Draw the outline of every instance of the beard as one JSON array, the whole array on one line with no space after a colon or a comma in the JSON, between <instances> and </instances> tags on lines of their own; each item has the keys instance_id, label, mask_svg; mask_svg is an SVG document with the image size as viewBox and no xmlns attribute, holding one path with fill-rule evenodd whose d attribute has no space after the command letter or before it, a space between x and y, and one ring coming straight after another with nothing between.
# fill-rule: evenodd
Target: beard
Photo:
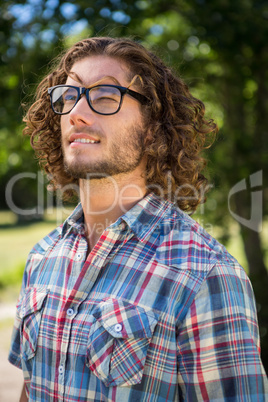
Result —
<instances>
[{"instance_id":1,"label":"beard","mask_svg":"<svg viewBox=\"0 0 268 402\"><path fill-rule=\"evenodd\" d=\"M64 163L64 171L75 179L101 179L110 176L129 173L135 170L139 165L144 157L145 145L145 130L140 127L136 128L133 128L127 132L126 136L124 136L125 132L119 136L118 141L112 142L109 147L109 155L105 159L91 162L91 161L81 163L79 160L68 163L68 162L63 151Z\"/></svg>"}]
</instances>

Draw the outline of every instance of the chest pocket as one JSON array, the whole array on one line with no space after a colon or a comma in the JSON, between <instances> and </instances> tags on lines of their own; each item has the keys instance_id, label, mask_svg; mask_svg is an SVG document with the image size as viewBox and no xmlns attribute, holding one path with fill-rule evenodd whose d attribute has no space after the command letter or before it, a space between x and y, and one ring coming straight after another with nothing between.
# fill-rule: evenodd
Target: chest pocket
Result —
<instances>
[{"instance_id":1,"label":"chest pocket","mask_svg":"<svg viewBox=\"0 0 268 402\"><path fill-rule=\"evenodd\" d=\"M22 321L21 332L21 352L23 359L27 361L35 355L40 325L42 314L42 309L43 305L49 291L44 287L30 287L27 291L21 302L19 309L19 314Z\"/></svg>"},{"instance_id":2,"label":"chest pocket","mask_svg":"<svg viewBox=\"0 0 268 402\"><path fill-rule=\"evenodd\" d=\"M107 386L128 386L140 383L142 378L147 352L158 317L153 311L146 311L141 307L129 303L121 300L113 299L109 299L100 303L93 314L95 320L91 328L89 336L89 341L87 349L87 365L92 372Z\"/></svg>"}]
</instances>

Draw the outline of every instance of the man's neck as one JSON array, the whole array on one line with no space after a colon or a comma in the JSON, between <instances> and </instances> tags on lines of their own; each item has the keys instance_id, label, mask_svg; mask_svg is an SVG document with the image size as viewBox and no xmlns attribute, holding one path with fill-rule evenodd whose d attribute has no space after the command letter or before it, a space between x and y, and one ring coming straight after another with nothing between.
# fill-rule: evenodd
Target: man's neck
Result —
<instances>
[{"instance_id":1,"label":"man's neck","mask_svg":"<svg viewBox=\"0 0 268 402\"><path fill-rule=\"evenodd\" d=\"M106 228L134 206L139 201L143 198L146 193L146 188L144 179L139 175L134 173L131 175L123 175L113 176L101 179L80 180L80 194L84 215L89 251L94 247L102 233Z\"/></svg>"}]
</instances>

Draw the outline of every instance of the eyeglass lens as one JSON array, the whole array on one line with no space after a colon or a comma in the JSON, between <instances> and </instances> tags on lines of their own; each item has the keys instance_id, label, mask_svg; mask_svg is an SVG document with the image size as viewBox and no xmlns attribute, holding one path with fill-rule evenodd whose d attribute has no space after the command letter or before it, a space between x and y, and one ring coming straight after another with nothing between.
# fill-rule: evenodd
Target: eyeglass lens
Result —
<instances>
[{"instance_id":1,"label":"eyeglass lens","mask_svg":"<svg viewBox=\"0 0 268 402\"><path fill-rule=\"evenodd\" d=\"M121 100L121 94L120 90L114 87L98 86L88 90L87 98L93 110L100 113L107 114L111 114L117 112L120 106ZM72 87L64 86L54 88L51 95L53 108L56 113L66 113L70 112L78 100L80 95L78 89Z\"/></svg>"}]
</instances>

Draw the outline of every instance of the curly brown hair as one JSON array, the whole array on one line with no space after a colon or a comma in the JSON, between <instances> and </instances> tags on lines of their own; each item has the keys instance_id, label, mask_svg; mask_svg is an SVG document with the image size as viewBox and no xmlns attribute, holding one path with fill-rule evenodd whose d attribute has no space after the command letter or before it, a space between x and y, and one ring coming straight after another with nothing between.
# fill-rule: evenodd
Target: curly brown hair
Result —
<instances>
[{"instance_id":1,"label":"curly brown hair","mask_svg":"<svg viewBox=\"0 0 268 402\"><path fill-rule=\"evenodd\" d=\"M31 136L31 144L36 152L41 164L49 175L54 189L68 187L67 196L74 195L70 185L79 183L65 171L61 144L60 117L51 110L49 95L47 91L48 87L65 83L74 63L86 57L93 55L105 55L119 60L125 63L133 77L137 75L142 78L138 84L143 94L150 100L150 104L144 110L146 118L146 126L152 134L152 139L146 144L147 168L145 174L148 191L152 191L162 197L172 199L182 210L194 212L200 202L204 202L204 193L207 186L207 180L201 172L204 168L206 163L201 154L217 131L217 126L214 121L205 118L205 108L203 103L191 95L185 82L179 77L175 75L169 67L164 64L160 58L137 42L124 38L96 37L82 40L75 44L58 60L50 74L46 76L38 86L35 101L29 109L24 119L26 123L24 134Z\"/></svg>"}]
</instances>

